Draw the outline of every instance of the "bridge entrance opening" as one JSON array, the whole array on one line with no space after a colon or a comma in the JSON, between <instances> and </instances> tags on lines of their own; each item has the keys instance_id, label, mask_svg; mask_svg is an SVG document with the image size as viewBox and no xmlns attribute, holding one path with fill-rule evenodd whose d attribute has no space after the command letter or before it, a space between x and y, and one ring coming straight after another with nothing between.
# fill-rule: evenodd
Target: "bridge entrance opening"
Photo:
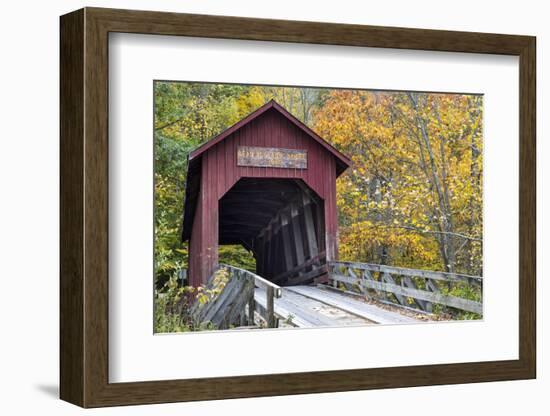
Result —
<instances>
[{"instance_id":1,"label":"bridge entrance opening","mask_svg":"<svg viewBox=\"0 0 550 416\"><path fill-rule=\"evenodd\" d=\"M351 165L351 160L336 149L277 103L270 101L218 135L191 152L188 156L187 174L181 240L189 242L189 283L195 287L205 284L219 266L219 244L236 244L244 245L254 254L259 275L277 284L286 286L322 282L327 276L326 263L338 260L338 220L336 200L336 180Z\"/></svg>"},{"instance_id":2,"label":"bridge entrance opening","mask_svg":"<svg viewBox=\"0 0 550 416\"><path fill-rule=\"evenodd\" d=\"M287 286L327 280L325 240L325 217L323 200L300 179L282 178L241 178L219 201L219 245L240 244L253 253L256 263L256 273L278 285Z\"/></svg>"}]
</instances>

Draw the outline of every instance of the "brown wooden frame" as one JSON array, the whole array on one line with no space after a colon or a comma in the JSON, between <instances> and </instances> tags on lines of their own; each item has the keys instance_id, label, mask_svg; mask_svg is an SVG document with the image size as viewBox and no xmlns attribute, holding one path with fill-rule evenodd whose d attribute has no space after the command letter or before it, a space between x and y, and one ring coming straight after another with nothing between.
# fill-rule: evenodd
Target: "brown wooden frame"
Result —
<instances>
[{"instance_id":1,"label":"brown wooden frame","mask_svg":"<svg viewBox=\"0 0 550 416\"><path fill-rule=\"evenodd\" d=\"M62 399L84 407L90 407L342 391L536 378L536 293L535 264L536 185L535 170L536 41L534 37L524 36L335 24L91 8L84 8L61 17L61 82L60 103L61 157L60 326L60 395ZM511 55L519 56L520 73L519 132L520 181L519 324L519 360L298 373L127 383L108 383L108 36L109 32L117 32L358 46Z\"/></svg>"}]
</instances>

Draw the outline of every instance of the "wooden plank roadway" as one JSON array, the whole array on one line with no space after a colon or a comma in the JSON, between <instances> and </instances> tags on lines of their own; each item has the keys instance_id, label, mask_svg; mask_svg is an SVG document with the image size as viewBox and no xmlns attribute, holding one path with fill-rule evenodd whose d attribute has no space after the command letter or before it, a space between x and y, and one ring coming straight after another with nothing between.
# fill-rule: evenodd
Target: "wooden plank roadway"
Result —
<instances>
[{"instance_id":1,"label":"wooden plank roadway","mask_svg":"<svg viewBox=\"0 0 550 416\"><path fill-rule=\"evenodd\" d=\"M378 324L391 324L414 323L419 321L415 319L390 310L380 308L376 306L351 297L347 295L329 291L318 287L310 286L292 286L284 289L318 301L337 308L349 313Z\"/></svg>"},{"instance_id":2,"label":"wooden plank roadway","mask_svg":"<svg viewBox=\"0 0 550 416\"><path fill-rule=\"evenodd\" d=\"M393 311L386 310L359 300L347 295L334 292L314 286L291 286L282 288L282 297L274 301L275 314L280 320L280 326L289 326L310 328L315 327L332 327L383 324L393 324L414 323L420 321ZM259 307L266 307L265 289L255 288L255 301Z\"/></svg>"}]
</instances>

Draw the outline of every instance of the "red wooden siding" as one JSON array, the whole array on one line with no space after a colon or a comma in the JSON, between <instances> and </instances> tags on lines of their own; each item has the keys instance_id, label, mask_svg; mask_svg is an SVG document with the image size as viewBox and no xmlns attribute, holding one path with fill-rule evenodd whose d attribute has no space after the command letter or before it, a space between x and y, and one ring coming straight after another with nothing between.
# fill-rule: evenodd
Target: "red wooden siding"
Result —
<instances>
[{"instance_id":1,"label":"red wooden siding","mask_svg":"<svg viewBox=\"0 0 550 416\"><path fill-rule=\"evenodd\" d=\"M275 109L270 109L233 132L223 140L210 147L201 154L200 189L196 204L190 238L190 283L196 286L206 281L218 264L218 243L219 239L218 210L218 201L240 178L283 178L302 179L324 202L326 252L327 260L336 260L338 256L337 239L338 230L336 206L336 185L337 169L335 156L302 129L290 122L287 117ZM237 146L255 146L307 150L307 169L252 167L237 166Z\"/></svg>"}]
</instances>

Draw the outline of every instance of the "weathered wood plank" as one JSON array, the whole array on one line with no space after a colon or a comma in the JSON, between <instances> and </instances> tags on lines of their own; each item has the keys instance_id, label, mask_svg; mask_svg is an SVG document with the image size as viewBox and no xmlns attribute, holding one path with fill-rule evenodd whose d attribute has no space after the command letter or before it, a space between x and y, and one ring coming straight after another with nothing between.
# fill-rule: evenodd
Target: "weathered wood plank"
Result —
<instances>
[{"instance_id":1,"label":"weathered wood plank","mask_svg":"<svg viewBox=\"0 0 550 416\"><path fill-rule=\"evenodd\" d=\"M435 280L431 279L426 279L425 282L426 287L427 291L430 291L435 293L439 293L440 291L437 285ZM433 310L433 306L431 302L427 302L426 305L425 309L426 311L431 313ZM449 282L446 283L449 284Z\"/></svg>"},{"instance_id":2,"label":"weathered wood plank","mask_svg":"<svg viewBox=\"0 0 550 416\"><path fill-rule=\"evenodd\" d=\"M360 317L318 301L287 290L283 287L283 296L279 299L275 299L275 315L286 324L291 326L307 328L320 327L337 327L353 325L361 325L373 323ZM266 306L265 291L258 288L255 291L256 309L261 316L265 316L265 304Z\"/></svg>"},{"instance_id":3,"label":"weathered wood plank","mask_svg":"<svg viewBox=\"0 0 550 416\"><path fill-rule=\"evenodd\" d=\"M373 280L375 280L370 271L368 270L361 270L361 275L362 279ZM360 287L363 293L368 296L370 297L370 295L369 293L363 285L360 285ZM376 295L379 296L380 296L380 292L379 291L375 291Z\"/></svg>"},{"instance_id":4,"label":"weathered wood plank","mask_svg":"<svg viewBox=\"0 0 550 416\"><path fill-rule=\"evenodd\" d=\"M287 307L292 308L292 306L280 299L278 299L275 304L274 309L276 317L287 322L287 324L297 327L306 328L316 327L315 323L306 320L296 314L291 312ZM265 292L261 289L255 289L255 299L256 311L263 317L267 316L266 307L266 301ZM290 316L292 319L288 320Z\"/></svg>"},{"instance_id":5,"label":"weathered wood plank","mask_svg":"<svg viewBox=\"0 0 550 416\"><path fill-rule=\"evenodd\" d=\"M347 271L347 272L350 276L352 278L357 280L357 284L356 285L360 287L360 284L361 280L356 274L353 270L352 268L348 268ZM347 290L351 290L354 288L348 283L343 283Z\"/></svg>"},{"instance_id":6,"label":"weathered wood plank","mask_svg":"<svg viewBox=\"0 0 550 416\"><path fill-rule=\"evenodd\" d=\"M350 321L358 321L357 317L314 299L307 297L284 288L283 297L276 302L282 302L288 310L292 312L294 316L300 316L301 318L310 322L316 327L338 327L348 324L342 320L340 316L330 315L330 312L336 312L343 316L348 315ZM370 322L359 319L360 324L366 324Z\"/></svg>"},{"instance_id":7,"label":"weathered wood plank","mask_svg":"<svg viewBox=\"0 0 550 416\"><path fill-rule=\"evenodd\" d=\"M374 281L364 280L363 279L362 284L370 288L377 290L389 292L411 297L418 299L440 304L475 313L482 314L483 307L481 303L456 297L433 292L429 292L417 289L408 288L388 283ZM339 281L348 282L353 282L352 278L342 275L334 274L330 277Z\"/></svg>"},{"instance_id":8,"label":"weathered wood plank","mask_svg":"<svg viewBox=\"0 0 550 416\"><path fill-rule=\"evenodd\" d=\"M300 221L299 211L295 203L290 204L291 221L294 238L293 241L298 266L299 265L303 264L305 260L305 256L301 228L299 221Z\"/></svg>"},{"instance_id":9,"label":"weathered wood plank","mask_svg":"<svg viewBox=\"0 0 550 416\"><path fill-rule=\"evenodd\" d=\"M209 321L217 312L231 294L238 290L239 281L236 279L230 279L226 284L222 292L217 297L212 299L205 304L197 301L196 300L191 310L191 313L198 321L203 322ZM206 286L207 290L212 288L212 280L214 276L211 276Z\"/></svg>"},{"instance_id":10,"label":"weathered wood plank","mask_svg":"<svg viewBox=\"0 0 550 416\"><path fill-rule=\"evenodd\" d=\"M370 271L394 274L405 276L416 277L438 280L464 282L469 284L471 280L480 284L484 278L480 276L472 276L463 274L434 271L410 269L406 268L366 263L342 262L330 262L335 265L339 265L343 266L352 267L356 269L361 269Z\"/></svg>"},{"instance_id":11,"label":"weathered wood plank","mask_svg":"<svg viewBox=\"0 0 550 416\"><path fill-rule=\"evenodd\" d=\"M228 282L222 293L218 297L218 298L211 302L211 306L206 309L206 314L201 317L201 322L209 322L220 321L219 319L215 319L216 316L224 316L226 309L231 303L236 296L240 293L242 286L242 282L236 279L232 279L233 281Z\"/></svg>"},{"instance_id":12,"label":"weathered wood plank","mask_svg":"<svg viewBox=\"0 0 550 416\"><path fill-rule=\"evenodd\" d=\"M248 325L254 325L255 323L255 319L254 315L255 309L255 304L254 295L252 295L249 299L248 305L248 309L247 313L248 317Z\"/></svg>"},{"instance_id":13,"label":"weathered wood plank","mask_svg":"<svg viewBox=\"0 0 550 416\"><path fill-rule=\"evenodd\" d=\"M391 324L414 323L419 321L395 312L385 310L342 294L327 291L318 287L304 286L292 286L284 289L310 298L345 311L374 323L385 324Z\"/></svg>"},{"instance_id":14,"label":"weathered wood plank","mask_svg":"<svg viewBox=\"0 0 550 416\"><path fill-rule=\"evenodd\" d=\"M244 294L238 296L238 310L245 310L248 303L249 312L254 309L254 287L262 288L267 295L266 315L262 315L271 327L277 327L277 320L273 312L273 307L269 308L269 304L273 305L274 298L280 298L282 294L282 288L275 284L249 271L232 266L226 265L220 265L225 268L230 272L232 277L230 281L239 280L244 280L245 284L241 283L240 289ZM226 301L223 307L227 309L226 313L233 314L229 310L234 311L233 306L229 307ZM234 290L226 296L235 296ZM231 314L230 320L234 317Z\"/></svg>"},{"instance_id":15,"label":"weathered wood plank","mask_svg":"<svg viewBox=\"0 0 550 416\"><path fill-rule=\"evenodd\" d=\"M284 281L290 277L297 274L305 269L309 267L317 261L322 262L325 256L325 252L321 252L314 258L312 258L298 265L291 270L281 274L274 277L273 280L277 282L281 282Z\"/></svg>"},{"instance_id":16,"label":"weathered wood plank","mask_svg":"<svg viewBox=\"0 0 550 416\"><path fill-rule=\"evenodd\" d=\"M240 293L235 297L231 304L222 315L217 315L217 319L212 322L216 325L221 328L227 328L235 323L239 321L239 316L244 314L248 301L252 297L253 299L253 293L254 287L253 282L249 280L245 280L245 282L242 288Z\"/></svg>"},{"instance_id":17,"label":"weathered wood plank","mask_svg":"<svg viewBox=\"0 0 550 416\"><path fill-rule=\"evenodd\" d=\"M266 254L267 252L265 267L264 271L264 275L268 277L272 277L273 275L272 266L271 268L273 258L273 254L272 231L271 222L265 234L266 246Z\"/></svg>"},{"instance_id":18,"label":"weathered wood plank","mask_svg":"<svg viewBox=\"0 0 550 416\"><path fill-rule=\"evenodd\" d=\"M308 272L302 274L294 278L289 278L286 285L295 285L308 283L313 281L317 277L327 272L326 264L320 267L316 267L312 270Z\"/></svg>"},{"instance_id":19,"label":"weathered wood plank","mask_svg":"<svg viewBox=\"0 0 550 416\"><path fill-rule=\"evenodd\" d=\"M381 272L381 281L396 285L396 283L395 279L387 272L383 272L382 274ZM399 304L403 305L407 304L406 299L402 296L398 294L393 293Z\"/></svg>"},{"instance_id":20,"label":"weathered wood plank","mask_svg":"<svg viewBox=\"0 0 550 416\"><path fill-rule=\"evenodd\" d=\"M434 315L421 309L410 306L402 305L397 305L391 301L386 301L382 299L376 299L376 302L386 305L395 307L419 314L430 316ZM329 285L323 284L316 285L323 289L345 294L346 296L350 296L360 300L363 300L366 296L362 294L356 292L339 289Z\"/></svg>"},{"instance_id":21,"label":"weathered wood plank","mask_svg":"<svg viewBox=\"0 0 550 416\"><path fill-rule=\"evenodd\" d=\"M290 149L266 147L244 146L239 146L237 150L237 166L264 167L287 168L292 169L307 169L307 150L303 149Z\"/></svg>"},{"instance_id":22,"label":"weathered wood plank","mask_svg":"<svg viewBox=\"0 0 550 416\"><path fill-rule=\"evenodd\" d=\"M402 282L405 287L408 287L413 289L417 289L417 287L415 283L410 276L403 276L402 278ZM421 300L413 298L414 301L417 306L423 311L427 311L428 307L428 305L427 307L428 302Z\"/></svg>"},{"instance_id":23,"label":"weathered wood plank","mask_svg":"<svg viewBox=\"0 0 550 416\"><path fill-rule=\"evenodd\" d=\"M266 289L266 317L267 325L270 329L275 327L274 304L274 292L273 287L269 286Z\"/></svg>"},{"instance_id":24,"label":"weathered wood plank","mask_svg":"<svg viewBox=\"0 0 550 416\"><path fill-rule=\"evenodd\" d=\"M267 315L265 304L265 292L262 298L262 295L256 295L255 293L255 310L261 317L265 319L266 313ZM277 319L282 318L284 319L284 310L282 313L280 308L276 308L275 310L275 314L277 318ZM297 325L290 325L293 326L299 326Z\"/></svg>"},{"instance_id":25,"label":"weathered wood plank","mask_svg":"<svg viewBox=\"0 0 550 416\"><path fill-rule=\"evenodd\" d=\"M278 298L281 297L282 291L281 287L255 274L250 273L253 277L255 286L260 288L267 289L268 287L272 287L274 296Z\"/></svg>"},{"instance_id":26,"label":"weathered wood plank","mask_svg":"<svg viewBox=\"0 0 550 416\"><path fill-rule=\"evenodd\" d=\"M308 243L309 255L310 258L317 257L319 249L318 251L317 239L315 231L315 227L312 214L311 201L307 195L304 192L302 195L302 202L304 214L304 219L306 235L307 243Z\"/></svg>"},{"instance_id":27,"label":"weathered wood plank","mask_svg":"<svg viewBox=\"0 0 550 416\"><path fill-rule=\"evenodd\" d=\"M191 312L195 320L199 323L205 323L209 322L219 328L226 328L231 325L236 324L243 324L247 309L248 311L248 323L254 325L254 287L270 288L273 297L280 297L282 292L280 287L265 279L257 275L246 270L231 266L221 264L220 268L228 270L230 277L222 291L215 297L211 299L204 305L197 301L192 307ZM215 275L212 275L206 287L207 290L212 288L212 282ZM270 319L271 324L276 324L276 320Z\"/></svg>"},{"instance_id":28,"label":"weathered wood plank","mask_svg":"<svg viewBox=\"0 0 550 416\"><path fill-rule=\"evenodd\" d=\"M290 237L289 228L288 230L289 224L289 220L288 215L284 209L281 213L281 229L283 241L284 259L287 272L292 269L294 265L293 263L292 248Z\"/></svg>"}]
</instances>

